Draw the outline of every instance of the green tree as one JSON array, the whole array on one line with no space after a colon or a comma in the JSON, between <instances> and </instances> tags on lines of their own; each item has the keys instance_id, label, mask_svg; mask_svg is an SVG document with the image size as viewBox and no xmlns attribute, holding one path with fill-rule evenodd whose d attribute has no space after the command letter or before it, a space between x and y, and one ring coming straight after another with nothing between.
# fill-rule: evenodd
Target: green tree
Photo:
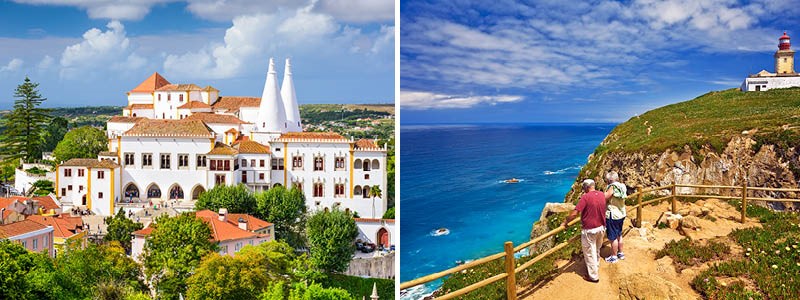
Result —
<instances>
[{"instance_id":1,"label":"green tree","mask_svg":"<svg viewBox=\"0 0 800 300\"><path fill-rule=\"evenodd\" d=\"M291 291L287 291L286 284L282 282L276 282L274 283L270 283L265 292L258 297L259 300L282 300L286 299L291 300L356 300L346 290L338 288L325 288L318 284L295 283L292 287Z\"/></svg>"},{"instance_id":2,"label":"green tree","mask_svg":"<svg viewBox=\"0 0 800 300\"><path fill-rule=\"evenodd\" d=\"M376 217L375 206L375 198L381 198L382 196L382 192L379 186L375 185L370 188L369 195L371 196L372 200L372 216L370 217L374 218Z\"/></svg>"},{"instance_id":3,"label":"green tree","mask_svg":"<svg viewBox=\"0 0 800 300\"><path fill-rule=\"evenodd\" d=\"M387 210L382 217L384 219L395 219L395 207L392 207Z\"/></svg>"},{"instance_id":4,"label":"green tree","mask_svg":"<svg viewBox=\"0 0 800 300\"><path fill-rule=\"evenodd\" d=\"M394 207L395 195L395 138L390 139L385 141L387 144L387 202L388 207L390 208Z\"/></svg>"},{"instance_id":5,"label":"green tree","mask_svg":"<svg viewBox=\"0 0 800 300\"><path fill-rule=\"evenodd\" d=\"M33 189L33 195L38 196L45 196L56 193L55 192L54 184L52 181L48 180L39 180L35 182L34 182L31 188Z\"/></svg>"},{"instance_id":6,"label":"green tree","mask_svg":"<svg viewBox=\"0 0 800 300\"><path fill-rule=\"evenodd\" d=\"M0 243L0 299L31 299L33 298L30 292L30 284L26 278L28 274L36 265L33 256L37 254L30 253L18 243L3 239Z\"/></svg>"},{"instance_id":7,"label":"green tree","mask_svg":"<svg viewBox=\"0 0 800 300\"><path fill-rule=\"evenodd\" d=\"M233 186L219 185L201 194L195 204L195 209L200 210L207 209L216 212L221 208L226 208L231 213L239 213L254 214L256 205L256 201L255 196L242 184Z\"/></svg>"},{"instance_id":8,"label":"green tree","mask_svg":"<svg viewBox=\"0 0 800 300\"><path fill-rule=\"evenodd\" d=\"M187 213L174 217L164 216L157 218L152 232L147 239L143 255L144 261L145 273L150 282L154 285L161 298L168 299L178 299L181 295L185 295L187 287L186 281L200 263L202 257L217 251L217 245L211 241L213 237L211 230L206 223L192 214Z\"/></svg>"},{"instance_id":9,"label":"green tree","mask_svg":"<svg viewBox=\"0 0 800 300\"><path fill-rule=\"evenodd\" d=\"M57 161L66 161L73 158L96 158L99 152L106 150L108 146L107 138L105 134L102 130L92 127L84 126L72 130L65 134L64 138L57 145L53 153Z\"/></svg>"},{"instance_id":10,"label":"green tree","mask_svg":"<svg viewBox=\"0 0 800 300\"><path fill-rule=\"evenodd\" d=\"M110 216L105 218L105 222L107 225L107 233L103 238L105 242L115 241L119 242L122 247L124 248L126 253L131 253L131 236L132 232L139 230L143 228L143 224L135 222L126 217L124 211L121 207L115 216Z\"/></svg>"},{"instance_id":11,"label":"green tree","mask_svg":"<svg viewBox=\"0 0 800 300\"><path fill-rule=\"evenodd\" d=\"M305 246L305 239L303 235L307 213L307 208L305 198L301 190L294 188L288 190L282 186L277 186L265 192L256 194L256 216L274 224L275 224L275 233L277 238L285 241L295 248L300 248Z\"/></svg>"},{"instance_id":12,"label":"green tree","mask_svg":"<svg viewBox=\"0 0 800 300\"><path fill-rule=\"evenodd\" d=\"M54 117L46 126L43 133L43 137L44 141L42 147L42 152L53 152L59 142L63 139L65 135L69 130L69 121L62 117Z\"/></svg>"},{"instance_id":13,"label":"green tree","mask_svg":"<svg viewBox=\"0 0 800 300\"><path fill-rule=\"evenodd\" d=\"M54 278L61 286L59 298L87 299L96 295L98 286L112 283L121 289L133 291L145 291L146 287L141 279L141 271L138 264L132 259L126 255L125 250L117 243L113 242L105 245L90 244L84 247L79 244L70 245L68 251L62 251L55 260L56 272Z\"/></svg>"},{"instance_id":14,"label":"green tree","mask_svg":"<svg viewBox=\"0 0 800 300\"><path fill-rule=\"evenodd\" d=\"M203 258L200 265L187 281L188 287L186 295L188 299L253 299L258 297L271 282L288 280L284 276L291 272L292 259L295 257L293 248L286 243L273 241L254 246L247 245L235 256L221 255L214 253Z\"/></svg>"},{"instance_id":15,"label":"green tree","mask_svg":"<svg viewBox=\"0 0 800 300\"><path fill-rule=\"evenodd\" d=\"M320 211L312 215L307 222L307 232L310 248L310 257L313 264L319 269L330 273L337 272L341 272L346 270L355 250L355 245L354 241L358 234L358 230L354 219L348 214L337 209L330 211Z\"/></svg>"},{"instance_id":16,"label":"green tree","mask_svg":"<svg viewBox=\"0 0 800 300\"><path fill-rule=\"evenodd\" d=\"M33 83L27 76L23 83L16 87L14 94L15 99L12 111L4 116L2 124L4 129L1 136L0 141L2 145L0 153L4 155L4 160L17 160L21 158L27 161L31 161L41 159L42 146L44 141L42 137L46 125L50 118L48 114L50 110L38 107L47 99L42 97L38 91L39 83Z\"/></svg>"}]
</instances>

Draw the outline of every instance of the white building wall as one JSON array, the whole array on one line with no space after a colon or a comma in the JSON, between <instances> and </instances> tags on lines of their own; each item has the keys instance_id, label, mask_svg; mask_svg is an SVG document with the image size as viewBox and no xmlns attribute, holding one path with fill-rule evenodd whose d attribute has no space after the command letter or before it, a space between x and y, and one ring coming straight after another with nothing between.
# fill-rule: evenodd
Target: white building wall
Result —
<instances>
[{"instance_id":1,"label":"white building wall","mask_svg":"<svg viewBox=\"0 0 800 300\"><path fill-rule=\"evenodd\" d=\"M48 180L55 183L55 172L48 172L42 176L31 174L25 171L31 168L36 167L43 170L47 170L51 169L51 166L42 164L29 163L25 163L22 165L22 169L15 169L15 177L14 188L21 193L29 191L32 186L36 181L43 180Z\"/></svg>"},{"instance_id":2,"label":"white building wall","mask_svg":"<svg viewBox=\"0 0 800 300\"><path fill-rule=\"evenodd\" d=\"M247 173L247 182L245 183L252 191L266 191L271 185L271 179L270 162L271 156L268 154L240 154L237 158L239 161L239 170L236 171L235 182L238 183L242 182L242 173ZM259 173L264 175L264 180L260 179ZM261 166L261 161L265 162L262 168ZM246 160L246 164L243 164L242 160ZM255 161L255 165L251 164Z\"/></svg>"},{"instance_id":3,"label":"white building wall","mask_svg":"<svg viewBox=\"0 0 800 300\"><path fill-rule=\"evenodd\" d=\"M122 194L131 182L138 187L140 198L147 199L147 188L156 183L161 192L160 200L168 200L170 188L175 185L180 186L184 193L184 200L190 200L193 187L200 186L207 190L206 168L196 166L197 155L203 155L212 149L213 144L209 138L169 138L161 137L157 138L137 137L122 137L120 152L124 163L125 153L134 153L134 166L123 166L122 183ZM178 154L189 154L189 166L185 168L178 168ZM170 169L161 169L160 154L170 154ZM142 166L142 156L145 152L152 154L152 166Z\"/></svg>"},{"instance_id":4,"label":"white building wall","mask_svg":"<svg viewBox=\"0 0 800 300\"><path fill-rule=\"evenodd\" d=\"M91 168L89 174L88 174L91 185L90 184L91 191L89 191L89 186L87 186L88 206L95 214L103 216L113 215L114 201L118 196L119 182L119 169ZM99 178L99 172L103 172L103 178Z\"/></svg>"},{"instance_id":5,"label":"white building wall","mask_svg":"<svg viewBox=\"0 0 800 300\"><path fill-rule=\"evenodd\" d=\"M258 120L258 107L242 107L239 109L239 113L238 115L240 119L246 122L255 124Z\"/></svg>"},{"instance_id":6,"label":"white building wall","mask_svg":"<svg viewBox=\"0 0 800 300\"><path fill-rule=\"evenodd\" d=\"M397 245L397 239L395 235L395 224L394 220L385 220L379 219L377 220L357 220L356 224L357 224L359 231L357 239L361 239L362 241L366 241L370 243L379 244L377 233L382 228L386 229L388 233L389 241L390 245Z\"/></svg>"},{"instance_id":7,"label":"white building wall","mask_svg":"<svg viewBox=\"0 0 800 300\"><path fill-rule=\"evenodd\" d=\"M128 101L129 105L132 104L149 104L153 103L153 94L148 92L137 92L133 93L129 93L128 96Z\"/></svg>"},{"instance_id":8,"label":"white building wall","mask_svg":"<svg viewBox=\"0 0 800 300\"><path fill-rule=\"evenodd\" d=\"M107 122L107 138L115 138L122 135L125 132L131 129L135 124L131 122ZM110 151L114 151L111 148Z\"/></svg>"},{"instance_id":9,"label":"white building wall","mask_svg":"<svg viewBox=\"0 0 800 300\"><path fill-rule=\"evenodd\" d=\"M772 89L780 88L784 88L795 87L800 86L800 76L788 76L786 77L764 77L746 78L742 85L740 89L744 91L758 91L756 90L764 91Z\"/></svg>"},{"instance_id":10,"label":"white building wall","mask_svg":"<svg viewBox=\"0 0 800 300\"><path fill-rule=\"evenodd\" d=\"M155 91L154 113L154 119L179 119L178 110L177 108L187 103L188 103L190 96L187 97L187 92L183 91ZM200 100L199 91L196 95L196 100ZM158 99L159 95L161 96L160 100ZM181 95L183 99L181 102Z\"/></svg>"},{"instance_id":11,"label":"white building wall","mask_svg":"<svg viewBox=\"0 0 800 300\"><path fill-rule=\"evenodd\" d=\"M60 166L57 168L58 173L57 188L56 192L62 202L72 203L72 205L76 207L84 205L82 201L83 196L87 194L88 181L88 177L86 173L82 176L78 176L78 170L83 169L85 173L88 169L86 167L64 166ZM66 176L65 170L71 170L71 176ZM86 204L88 205L88 200Z\"/></svg>"},{"instance_id":12,"label":"white building wall","mask_svg":"<svg viewBox=\"0 0 800 300\"><path fill-rule=\"evenodd\" d=\"M382 151L354 151L354 174L353 178L354 190L354 199L360 199L357 203L360 208L359 215L364 218L381 218L387 209L387 189L386 166L386 153ZM380 198L367 196L365 197L363 193L364 187L371 186L379 185L382 194ZM363 166L365 161L370 161L369 171L365 171ZM355 189L360 187L362 191L360 194L355 192ZM358 168L358 161L361 160L361 168ZM376 169L374 162L376 159L378 163Z\"/></svg>"}]
</instances>

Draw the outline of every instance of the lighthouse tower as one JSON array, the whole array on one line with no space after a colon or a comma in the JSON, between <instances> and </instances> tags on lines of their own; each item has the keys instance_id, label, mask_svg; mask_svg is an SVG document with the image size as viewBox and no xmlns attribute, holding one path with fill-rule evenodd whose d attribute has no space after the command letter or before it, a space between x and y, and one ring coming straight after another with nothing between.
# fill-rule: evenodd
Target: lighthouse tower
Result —
<instances>
[{"instance_id":1,"label":"lighthouse tower","mask_svg":"<svg viewBox=\"0 0 800 300\"><path fill-rule=\"evenodd\" d=\"M782 36L779 38L779 42L778 46L779 50L774 54L775 62L775 73L779 76L796 75L794 68L794 56L795 52L791 48L790 37L784 32Z\"/></svg>"},{"instance_id":2,"label":"lighthouse tower","mask_svg":"<svg viewBox=\"0 0 800 300\"><path fill-rule=\"evenodd\" d=\"M253 132L259 135L266 135L268 141L273 139L288 131L288 125L286 121L286 114L280 92L278 88L277 74L275 68L274 60L270 58L269 63L269 67L262 95L257 117L257 121ZM262 139L257 139L258 142L267 142Z\"/></svg>"},{"instance_id":3,"label":"lighthouse tower","mask_svg":"<svg viewBox=\"0 0 800 300\"><path fill-rule=\"evenodd\" d=\"M302 127L298 104L295 90L292 77L291 65L290 58L286 59L284 76L281 89L281 96L286 114L286 120L289 132L302 132Z\"/></svg>"}]
</instances>

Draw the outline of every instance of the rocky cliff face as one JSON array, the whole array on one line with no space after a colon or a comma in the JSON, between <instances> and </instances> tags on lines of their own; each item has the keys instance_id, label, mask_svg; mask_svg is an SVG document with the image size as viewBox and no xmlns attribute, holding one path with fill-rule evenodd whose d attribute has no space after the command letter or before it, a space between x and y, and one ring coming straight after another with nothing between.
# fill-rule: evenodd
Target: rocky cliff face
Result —
<instances>
[{"instance_id":1,"label":"rocky cliff face","mask_svg":"<svg viewBox=\"0 0 800 300\"><path fill-rule=\"evenodd\" d=\"M592 178L598 182L598 186L605 186L603 175L608 171L615 170L620 174L621 181L630 187L629 191L634 192L636 187L648 188L668 185L673 183L688 184L740 186L746 182L748 186L796 188L800 169L800 149L791 148L783 149L774 145L762 145L755 150L756 141L747 133L732 138L721 153L717 153L705 146L694 153L688 145L681 151L666 150L662 153L622 152L611 152L589 157L589 162L584 167L564 200L568 202L577 200L580 193L580 182L585 178ZM751 196L764 197L797 197L792 193L782 193L755 191ZM707 189L702 193L725 195L737 195L736 191L720 189ZM679 188L678 193L693 193L692 188ZM772 206L777 209L784 209L783 204L778 203Z\"/></svg>"}]
</instances>

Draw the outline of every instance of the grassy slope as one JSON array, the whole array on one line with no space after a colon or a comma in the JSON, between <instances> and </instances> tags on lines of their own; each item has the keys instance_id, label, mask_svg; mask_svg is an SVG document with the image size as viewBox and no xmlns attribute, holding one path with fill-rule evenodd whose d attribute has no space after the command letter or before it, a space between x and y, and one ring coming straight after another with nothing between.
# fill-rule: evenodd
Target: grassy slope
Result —
<instances>
[{"instance_id":1,"label":"grassy slope","mask_svg":"<svg viewBox=\"0 0 800 300\"><path fill-rule=\"evenodd\" d=\"M669 149L677 149L687 145L697 148L703 144L710 144L715 151L720 151L733 135L738 134L745 130L758 129L757 135L766 135L778 132L781 126L788 124L792 127L800 125L800 88L770 90L765 92L744 92L734 89L707 93L692 100L665 106L632 118L616 127L610 134L606 144L600 146L596 152L612 151L657 153ZM647 126L652 126L651 135L647 135Z\"/></svg>"}]
</instances>

